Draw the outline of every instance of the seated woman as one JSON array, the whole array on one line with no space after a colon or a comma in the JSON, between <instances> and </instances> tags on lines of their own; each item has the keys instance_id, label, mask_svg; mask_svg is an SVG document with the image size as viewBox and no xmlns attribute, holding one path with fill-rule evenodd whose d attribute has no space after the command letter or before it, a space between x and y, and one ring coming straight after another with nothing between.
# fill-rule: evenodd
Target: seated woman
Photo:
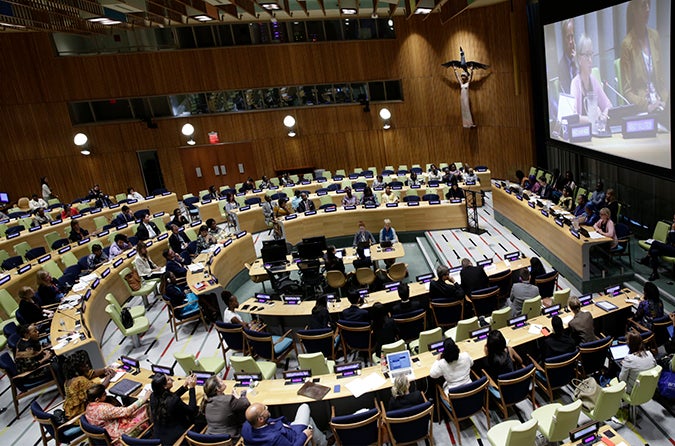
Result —
<instances>
[{"instance_id":1,"label":"seated woman","mask_svg":"<svg viewBox=\"0 0 675 446\"><path fill-rule=\"evenodd\" d=\"M573 202L572 191L569 186L564 186L560 197L558 202L558 206L559 206L566 211L572 211Z\"/></svg>"},{"instance_id":2,"label":"seated woman","mask_svg":"<svg viewBox=\"0 0 675 446\"><path fill-rule=\"evenodd\" d=\"M410 383L407 375L401 375L395 378L391 391L393 395L389 401L387 410L390 411L408 408L424 403L424 399L421 392L417 390L410 392Z\"/></svg>"},{"instance_id":3,"label":"seated woman","mask_svg":"<svg viewBox=\"0 0 675 446\"><path fill-rule=\"evenodd\" d=\"M585 34L580 37L577 47L576 57L579 70L576 76L571 80L570 93L575 98L573 111L580 116L580 123L591 123L595 132L598 120L607 120L609 107L613 106L605 93L601 83L592 75L593 61L593 53L594 53L592 40Z\"/></svg>"},{"instance_id":4,"label":"seated woman","mask_svg":"<svg viewBox=\"0 0 675 446\"><path fill-rule=\"evenodd\" d=\"M442 174L435 165L432 165L432 166L428 174L428 182L433 182L431 181L440 182L442 178Z\"/></svg>"},{"instance_id":5,"label":"seated woman","mask_svg":"<svg viewBox=\"0 0 675 446\"><path fill-rule=\"evenodd\" d=\"M652 282L648 280L644 285L643 291L644 295L639 304L633 319L634 321L651 330L653 320L664 316L664 306L660 298L659 288Z\"/></svg>"},{"instance_id":6,"label":"seated woman","mask_svg":"<svg viewBox=\"0 0 675 446\"><path fill-rule=\"evenodd\" d=\"M175 208L173 212L173 218L170 223L175 225L180 228L181 227L185 225L190 224L189 223L188 219L184 216L179 208Z\"/></svg>"},{"instance_id":7,"label":"seated woman","mask_svg":"<svg viewBox=\"0 0 675 446\"><path fill-rule=\"evenodd\" d=\"M97 243L92 246L92 253L87 256L87 265L89 270L92 271L99 267L101 265L108 260L108 256L103 252L103 247Z\"/></svg>"},{"instance_id":8,"label":"seated woman","mask_svg":"<svg viewBox=\"0 0 675 446\"><path fill-rule=\"evenodd\" d=\"M621 370L617 380L626 382L625 393L630 394L639 373L650 369L656 366L656 361L650 351L645 349L642 338L637 331L632 331L627 334L627 344L629 348L629 354L625 356L621 363Z\"/></svg>"},{"instance_id":9,"label":"seated woman","mask_svg":"<svg viewBox=\"0 0 675 446\"><path fill-rule=\"evenodd\" d=\"M71 223L71 230L70 234L68 238L71 242L76 242L81 240L87 237L90 233L85 229L81 228L78 220L72 220Z\"/></svg>"},{"instance_id":10,"label":"seated woman","mask_svg":"<svg viewBox=\"0 0 675 446\"><path fill-rule=\"evenodd\" d=\"M431 378L438 378L443 377L445 380L443 388L446 393L451 388L470 383L471 379L470 374L473 361L468 352L461 352L453 339L448 337L444 340L443 351L432 365L430 371Z\"/></svg>"},{"instance_id":11,"label":"seated woman","mask_svg":"<svg viewBox=\"0 0 675 446\"><path fill-rule=\"evenodd\" d=\"M207 424L206 435L215 435L228 434L233 437L239 436L244 419L244 414L250 403L246 397L238 392L235 387L230 394L225 394L227 386L225 382L217 375L209 378L205 383L203 388L204 392L204 397L201 404L200 411L205 417Z\"/></svg>"},{"instance_id":12,"label":"seated woman","mask_svg":"<svg viewBox=\"0 0 675 446\"><path fill-rule=\"evenodd\" d=\"M227 290L223 290L221 294L221 300L226 304L226 308L223 315L223 322L228 323L241 325L245 328L249 328L249 324L241 319L235 310L239 307L239 303L237 297Z\"/></svg>"},{"instance_id":13,"label":"seated woman","mask_svg":"<svg viewBox=\"0 0 675 446\"><path fill-rule=\"evenodd\" d=\"M618 245L618 240L616 235L614 223L611 219L611 213L609 209L605 207L600 210L599 215L599 220L595 223L594 228L596 232L604 236L612 239L610 247L613 248Z\"/></svg>"},{"instance_id":14,"label":"seated woman","mask_svg":"<svg viewBox=\"0 0 675 446\"><path fill-rule=\"evenodd\" d=\"M487 341L484 348L486 356L485 363L485 372L495 381L499 375L515 371L522 366L522 360L513 348L507 346L506 341L500 330L492 330L488 335Z\"/></svg>"},{"instance_id":15,"label":"seated woman","mask_svg":"<svg viewBox=\"0 0 675 446\"><path fill-rule=\"evenodd\" d=\"M177 278L173 272L166 272L162 277L162 281L160 285L160 291L171 303L174 308L187 304L188 305L176 311L179 313L175 316L180 316L183 314L189 314L195 312L199 307L198 299L197 295L191 292L186 292L186 290L178 284Z\"/></svg>"},{"instance_id":16,"label":"seated woman","mask_svg":"<svg viewBox=\"0 0 675 446\"><path fill-rule=\"evenodd\" d=\"M67 419L70 419L81 414L85 411L87 400L87 391L96 384L93 380L95 378L102 378L101 384L107 389L111 379L115 376L115 370L110 368L96 369L91 369L86 362L79 362L74 371L75 375L69 378L65 384L65 392L64 409ZM105 401L115 406L120 406L119 400L112 396L108 396Z\"/></svg>"},{"instance_id":17,"label":"seated woman","mask_svg":"<svg viewBox=\"0 0 675 446\"><path fill-rule=\"evenodd\" d=\"M577 205L574 209L573 213L575 217L579 217L584 214L585 208L588 202L587 196L583 194L579 194L577 198Z\"/></svg>"},{"instance_id":18,"label":"seated woman","mask_svg":"<svg viewBox=\"0 0 675 446\"><path fill-rule=\"evenodd\" d=\"M217 239L216 240L220 239L225 237L224 231L219 228L214 218L210 218L206 220L206 225L208 229L209 234L210 234Z\"/></svg>"},{"instance_id":19,"label":"seated woman","mask_svg":"<svg viewBox=\"0 0 675 446\"><path fill-rule=\"evenodd\" d=\"M277 202L277 206L275 206L274 211L274 215L276 219L282 218L286 216L294 213L287 197L280 197Z\"/></svg>"},{"instance_id":20,"label":"seated woman","mask_svg":"<svg viewBox=\"0 0 675 446\"><path fill-rule=\"evenodd\" d=\"M312 309L311 318L309 324L309 329L316 329L331 328L330 314L327 307L327 297L324 295L317 297L315 305Z\"/></svg>"},{"instance_id":21,"label":"seated woman","mask_svg":"<svg viewBox=\"0 0 675 446\"><path fill-rule=\"evenodd\" d=\"M59 289L57 285L57 281L53 279L49 272L45 270L40 270L37 274L38 294L41 305L50 305L59 303L63 297L63 293Z\"/></svg>"},{"instance_id":22,"label":"seated woman","mask_svg":"<svg viewBox=\"0 0 675 446\"><path fill-rule=\"evenodd\" d=\"M543 338L544 344L543 355L540 359L544 360L551 357L573 352L576 348L576 343L567 330L564 329L562 319L556 315L551 319L551 323L553 331L549 336Z\"/></svg>"},{"instance_id":23,"label":"seated woman","mask_svg":"<svg viewBox=\"0 0 675 446\"><path fill-rule=\"evenodd\" d=\"M411 171L409 179L405 182L406 185L410 187L415 186L420 186L424 183L422 179L418 177L417 173Z\"/></svg>"},{"instance_id":24,"label":"seated woman","mask_svg":"<svg viewBox=\"0 0 675 446\"><path fill-rule=\"evenodd\" d=\"M399 198L397 194L392 191L390 186L388 184L381 196L382 203L386 204L391 203L397 203L399 202Z\"/></svg>"},{"instance_id":25,"label":"seated woman","mask_svg":"<svg viewBox=\"0 0 675 446\"><path fill-rule=\"evenodd\" d=\"M358 203L357 197L353 195L351 187L350 188L349 186L344 189L345 193L345 195L342 200L342 205L345 206L356 206Z\"/></svg>"},{"instance_id":26,"label":"seated woman","mask_svg":"<svg viewBox=\"0 0 675 446\"><path fill-rule=\"evenodd\" d=\"M159 438L163 445L173 445L187 429L191 426L198 411L195 392L196 378L193 374L186 378L183 385L175 393L171 391L173 384L173 378L163 374L155 374L152 379L152 395L150 401L150 407L153 424L153 438ZM182 401L181 397L186 391L189 392L189 400L187 404Z\"/></svg>"},{"instance_id":27,"label":"seated woman","mask_svg":"<svg viewBox=\"0 0 675 446\"><path fill-rule=\"evenodd\" d=\"M52 376L49 367L39 368L42 366L51 362L54 357L54 352L49 348L44 347L39 340L39 332L34 324L28 325L21 325L17 328L17 332L20 338L16 345L15 358L16 368L19 373L25 373L32 372L26 377L30 380L38 380Z\"/></svg>"},{"instance_id":28,"label":"seated woman","mask_svg":"<svg viewBox=\"0 0 675 446\"><path fill-rule=\"evenodd\" d=\"M459 187L457 183L452 183L451 187L450 188L444 197L448 200L457 199L464 199L465 197L464 190Z\"/></svg>"},{"instance_id":29,"label":"seated woman","mask_svg":"<svg viewBox=\"0 0 675 446\"><path fill-rule=\"evenodd\" d=\"M368 186L364 188L363 194L360 203L365 206L366 205L370 205L379 206L378 200L377 199L373 193L372 189Z\"/></svg>"},{"instance_id":30,"label":"seated woman","mask_svg":"<svg viewBox=\"0 0 675 446\"><path fill-rule=\"evenodd\" d=\"M136 247L137 251L137 254L134 259L134 265L138 273L143 280L147 280L161 277L162 273L161 268L154 264L150 258L149 258L147 245L143 242L139 241Z\"/></svg>"},{"instance_id":31,"label":"seated woman","mask_svg":"<svg viewBox=\"0 0 675 446\"><path fill-rule=\"evenodd\" d=\"M371 244L376 244L374 237L371 232L367 230L364 222L360 220L359 225L359 231L355 234L353 242L353 246L356 247L361 243L369 242Z\"/></svg>"},{"instance_id":32,"label":"seated woman","mask_svg":"<svg viewBox=\"0 0 675 446\"><path fill-rule=\"evenodd\" d=\"M145 199L144 196L137 192L133 187L129 187L127 191L127 200L133 200L142 201Z\"/></svg>"},{"instance_id":33,"label":"seated woman","mask_svg":"<svg viewBox=\"0 0 675 446\"><path fill-rule=\"evenodd\" d=\"M384 180L382 175L377 175L375 180L374 180L372 184L372 188L383 188L386 186L386 182Z\"/></svg>"},{"instance_id":34,"label":"seated woman","mask_svg":"<svg viewBox=\"0 0 675 446\"><path fill-rule=\"evenodd\" d=\"M40 322L53 316L53 311L42 309L41 305L35 300L35 293L33 289L29 287L22 287L19 291L18 295L20 299L18 310L21 315L28 324Z\"/></svg>"},{"instance_id":35,"label":"seated woman","mask_svg":"<svg viewBox=\"0 0 675 446\"><path fill-rule=\"evenodd\" d=\"M205 225L202 225L199 229L199 234L197 240L197 252L208 250L213 245L217 244L217 240L215 236L209 232L209 228Z\"/></svg>"},{"instance_id":36,"label":"seated woman","mask_svg":"<svg viewBox=\"0 0 675 446\"><path fill-rule=\"evenodd\" d=\"M391 221L389 218L385 218L383 224L384 222L384 227L380 231L379 235L379 239L380 243L385 242L390 242L394 243L398 242L397 235L395 229L391 225Z\"/></svg>"},{"instance_id":37,"label":"seated woman","mask_svg":"<svg viewBox=\"0 0 675 446\"><path fill-rule=\"evenodd\" d=\"M107 402L106 387L102 384L96 384L87 390L87 404L85 412L85 416L88 422L93 425L104 428L111 438L114 444L119 444L120 439L122 434L133 436L137 436L149 426L147 408L145 404L150 396L150 392L141 392L136 401L130 405L125 407L116 406Z\"/></svg>"},{"instance_id":38,"label":"seated woman","mask_svg":"<svg viewBox=\"0 0 675 446\"><path fill-rule=\"evenodd\" d=\"M463 177L463 179L465 183L469 183L474 182L472 183L477 184L479 183L479 179L477 175L472 168L469 167Z\"/></svg>"}]
</instances>

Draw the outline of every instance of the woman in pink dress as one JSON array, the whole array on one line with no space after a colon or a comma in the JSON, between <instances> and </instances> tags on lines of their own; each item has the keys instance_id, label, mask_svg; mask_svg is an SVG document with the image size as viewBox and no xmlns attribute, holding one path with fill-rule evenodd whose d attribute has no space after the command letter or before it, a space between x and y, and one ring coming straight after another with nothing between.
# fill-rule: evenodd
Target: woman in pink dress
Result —
<instances>
[{"instance_id":1,"label":"woman in pink dress","mask_svg":"<svg viewBox=\"0 0 675 446\"><path fill-rule=\"evenodd\" d=\"M87 390L87 397L88 403L85 412L86 419L93 425L105 428L114 443L119 445L121 435L126 434L132 436L136 436L149 426L147 408L145 404L149 398L150 392L142 392L134 403L125 407L118 407L106 402L106 396L105 386L98 384Z\"/></svg>"}]
</instances>

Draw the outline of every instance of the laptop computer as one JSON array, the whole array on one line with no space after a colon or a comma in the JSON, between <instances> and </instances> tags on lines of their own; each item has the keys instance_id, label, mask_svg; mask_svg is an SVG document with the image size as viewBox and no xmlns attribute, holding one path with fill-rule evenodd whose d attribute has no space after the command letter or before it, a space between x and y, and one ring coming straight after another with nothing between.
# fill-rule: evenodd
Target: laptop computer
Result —
<instances>
[{"instance_id":1,"label":"laptop computer","mask_svg":"<svg viewBox=\"0 0 675 446\"><path fill-rule=\"evenodd\" d=\"M405 351L396 352L387 354L386 358L392 383L399 376L404 375L408 376L409 381L415 380L415 378L412 367L412 362L409 351L405 350Z\"/></svg>"},{"instance_id":2,"label":"laptop computer","mask_svg":"<svg viewBox=\"0 0 675 446\"><path fill-rule=\"evenodd\" d=\"M610 353L614 361L620 366L622 360L629 354L629 346L626 344L618 344L610 347Z\"/></svg>"}]
</instances>

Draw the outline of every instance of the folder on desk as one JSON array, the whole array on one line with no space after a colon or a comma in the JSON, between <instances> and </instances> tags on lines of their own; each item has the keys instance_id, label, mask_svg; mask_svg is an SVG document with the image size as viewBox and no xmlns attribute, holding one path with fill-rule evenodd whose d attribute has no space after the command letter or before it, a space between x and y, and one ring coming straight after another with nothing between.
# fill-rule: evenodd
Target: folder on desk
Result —
<instances>
[{"instance_id":1,"label":"folder on desk","mask_svg":"<svg viewBox=\"0 0 675 446\"><path fill-rule=\"evenodd\" d=\"M313 399L318 401L323 399L323 398L330 390L330 388L326 386L309 381L308 380L299 390L298 388L297 394Z\"/></svg>"}]
</instances>

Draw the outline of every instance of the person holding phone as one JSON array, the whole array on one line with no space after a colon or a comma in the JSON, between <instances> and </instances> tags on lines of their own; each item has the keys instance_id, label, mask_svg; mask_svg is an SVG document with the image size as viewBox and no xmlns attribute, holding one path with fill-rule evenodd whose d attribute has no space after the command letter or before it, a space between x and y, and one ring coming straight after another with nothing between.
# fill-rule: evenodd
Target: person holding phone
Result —
<instances>
[{"instance_id":1,"label":"person holding phone","mask_svg":"<svg viewBox=\"0 0 675 446\"><path fill-rule=\"evenodd\" d=\"M153 424L153 437L161 440L162 444L174 444L193 423L198 410L195 391L196 383L196 376L192 374L186 378L183 385L175 392L171 391L174 382L173 377L158 373L153 376L151 384L152 388L152 395L150 399L150 406ZM187 404L182 401L181 397L186 391L189 392L189 400Z\"/></svg>"}]
</instances>

